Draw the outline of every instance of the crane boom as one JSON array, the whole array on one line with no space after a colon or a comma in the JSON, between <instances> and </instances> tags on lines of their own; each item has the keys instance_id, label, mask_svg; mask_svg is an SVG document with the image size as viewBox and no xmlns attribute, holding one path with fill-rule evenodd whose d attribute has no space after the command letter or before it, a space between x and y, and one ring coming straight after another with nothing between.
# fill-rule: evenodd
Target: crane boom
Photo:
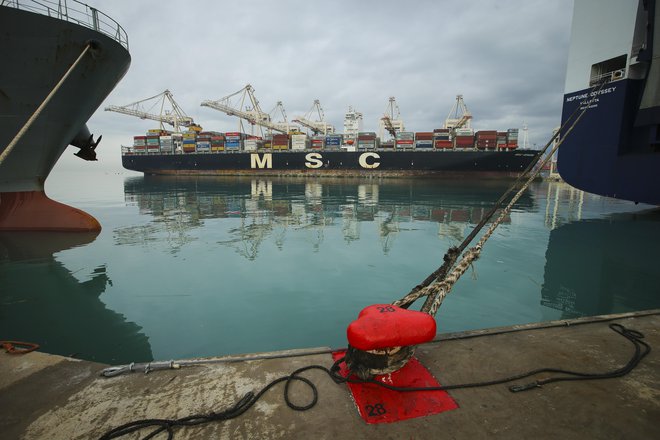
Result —
<instances>
[{"instance_id":1,"label":"crane boom","mask_svg":"<svg viewBox=\"0 0 660 440\"><path fill-rule=\"evenodd\" d=\"M236 116L254 126L264 127L281 133L287 133L287 130L277 124L271 122L271 118L269 114L262 111L258 101L254 95L254 88L249 84L242 89L230 95L224 97L218 100L206 100L201 103L201 106L209 107L222 112L230 116ZM236 104L232 103L232 99L240 94L240 104ZM244 107L246 97L252 107Z\"/></svg>"},{"instance_id":2,"label":"crane boom","mask_svg":"<svg viewBox=\"0 0 660 440\"><path fill-rule=\"evenodd\" d=\"M397 131L405 131L405 127L400 115L400 111L395 97L390 97L384 115L381 119L380 130L380 135L382 139L385 129L393 138L396 138Z\"/></svg>"},{"instance_id":3,"label":"crane boom","mask_svg":"<svg viewBox=\"0 0 660 440\"><path fill-rule=\"evenodd\" d=\"M470 121L472 117L471 113L468 110L463 100L463 95L457 95L456 100L445 122L445 128L451 129L455 130L464 126L467 128L470 128Z\"/></svg>"},{"instance_id":4,"label":"crane boom","mask_svg":"<svg viewBox=\"0 0 660 440\"><path fill-rule=\"evenodd\" d=\"M162 124L166 123L174 127L175 131L179 131L179 126L188 127L200 127L194 121L192 117L187 116L174 99L172 93L168 89L157 95L123 106L118 106L110 105L103 110L110 111L160 122L163 129ZM160 102L160 113L152 112L152 109ZM166 100L170 103L171 110L165 110L165 104ZM153 102L149 108L145 111L145 104L149 102Z\"/></svg>"},{"instance_id":5,"label":"crane boom","mask_svg":"<svg viewBox=\"0 0 660 440\"><path fill-rule=\"evenodd\" d=\"M394 139L396 136L396 130L392 124L391 118L389 116L385 115L381 120L383 121L384 127L389 133Z\"/></svg>"},{"instance_id":6,"label":"crane boom","mask_svg":"<svg viewBox=\"0 0 660 440\"><path fill-rule=\"evenodd\" d=\"M304 116L298 117L292 121L311 130L314 135L323 134L334 133L335 130L333 126L324 120L324 113L319 101L317 98L313 103L312 108ZM311 120L315 111L318 119L317 121Z\"/></svg>"}]
</instances>

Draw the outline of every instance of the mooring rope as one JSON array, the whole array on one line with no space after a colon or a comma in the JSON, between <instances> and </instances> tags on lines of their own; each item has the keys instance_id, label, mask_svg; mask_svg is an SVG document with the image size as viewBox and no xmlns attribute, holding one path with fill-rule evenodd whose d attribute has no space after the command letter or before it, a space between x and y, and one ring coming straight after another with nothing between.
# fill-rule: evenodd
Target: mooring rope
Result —
<instances>
[{"instance_id":1,"label":"mooring rope","mask_svg":"<svg viewBox=\"0 0 660 440\"><path fill-rule=\"evenodd\" d=\"M318 390L313 381L299 374L311 370L322 370L337 384L349 383L356 384L368 383L397 392L414 392L443 391L483 387L508 383L543 373L554 373L558 375L520 385L510 385L509 390L514 393L525 391L541 387L546 384L563 381L600 380L625 376L631 372L652 349L643 339L644 335L637 330L629 329L618 323L613 323L608 327L632 343L634 347L634 352L625 365L605 372L587 373L555 368L541 368L503 378L477 382L430 387L397 387L374 379L361 380L348 373L346 377L338 373L344 358L337 359L330 369L321 365L311 365L300 368L290 374L275 379L256 392L249 392L232 406L219 412L213 412L192 415L176 419L151 418L132 421L121 425L108 431L101 436L99 440L109 440L119 438L147 429L153 429L141 439L145 440L150 439L166 431L168 440L174 439L175 428L200 425L216 421L225 421L239 417L247 411L269 390L277 384L284 382L283 398L288 407L296 411L307 411L318 403ZM312 393L311 400L305 404L295 404L290 397L290 384L295 381L302 382L310 388Z\"/></svg>"},{"instance_id":2,"label":"mooring rope","mask_svg":"<svg viewBox=\"0 0 660 440\"><path fill-rule=\"evenodd\" d=\"M78 65L85 55L92 49L93 43L89 41L80 54L59 81L53 88L43 101L3 151L0 155L0 166L4 162L20 140L40 115L44 109L68 78L77 65Z\"/></svg>"},{"instance_id":3,"label":"mooring rope","mask_svg":"<svg viewBox=\"0 0 660 440\"><path fill-rule=\"evenodd\" d=\"M508 215L514 205L538 175L543 168L552 158L560 146L582 118L589 108L589 101L584 107L578 106L560 128L539 152L536 157L510 187L498 200L460 245L451 247L443 257L443 264L423 281L402 298L391 303L396 306L407 308L419 298L428 296L420 311L435 316L442 302L458 280L479 256L484 245L499 225ZM463 253L464 250L496 212L507 198L527 175L529 176L497 218L475 246ZM603 81L592 89L589 95L599 92L607 82ZM536 166L543 155L554 142L554 145L540 165ZM564 135L557 143L555 141L560 134L567 126L569 126ZM463 252L462 258L453 270L451 269Z\"/></svg>"}]
</instances>

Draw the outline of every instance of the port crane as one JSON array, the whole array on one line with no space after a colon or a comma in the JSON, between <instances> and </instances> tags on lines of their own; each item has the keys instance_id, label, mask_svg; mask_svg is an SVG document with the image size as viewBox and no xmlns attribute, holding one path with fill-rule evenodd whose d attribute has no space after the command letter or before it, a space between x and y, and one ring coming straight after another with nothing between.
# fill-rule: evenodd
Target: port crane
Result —
<instances>
[{"instance_id":1,"label":"port crane","mask_svg":"<svg viewBox=\"0 0 660 440\"><path fill-rule=\"evenodd\" d=\"M141 118L160 122L160 128L164 129L163 124L168 124L174 127L174 131L179 132L181 127L185 127L195 131L201 131L202 127L194 122L193 118L188 116L175 101L172 94L169 90L165 91L157 95L123 106L118 106L110 105L103 110L107 111L111 111ZM160 113L155 113L153 109L159 104L160 108ZM170 109L166 109L166 102L169 102Z\"/></svg>"},{"instance_id":2,"label":"port crane","mask_svg":"<svg viewBox=\"0 0 660 440\"><path fill-rule=\"evenodd\" d=\"M206 100L201 103L201 106L209 107L220 111L232 116L236 116L240 119L239 124L239 131L244 132L242 121L246 121L251 124L252 128L256 126L266 128L272 131L283 133L288 133L288 129L278 124L271 121L271 116L262 110L254 94L254 88L248 83L244 88L234 93L217 100Z\"/></svg>"},{"instance_id":3,"label":"port crane","mask_svg":"<svg viewBox=\"0 0 660 440\"><path fill-rule=\"evenodd\" d=\"M324 120L324 113L319 100L315 99L311 108L305 115L297 118L292 121L312 131L313 135L317 135L321 134L326 135L329 133L334 133L335 128ZM316 122L312 119L316 113L317 118Z\"/></svg>"},{"instance_id":4,"label":"port crane","mask_svg":"<svg viewBox=\"0 0 660 440\"><path fill-rule=\"evenodd\" d=\"M471 128L470 123L472 116L463 100L463 95L457 95L456 100L445 121L444 128L450 129L453 135L455 131L463 127L468 129Z\"/></svg>"},{"instance_id":5,"label":"port crane","mask_svg":"<svg viewBox=\"0 0 660 440\"><path fill-rule=\"evenodd\" d=\"M297 127L293 126L292 124L287 121L287 117L285 109L282 101L278 101L273 109L269 114L271 121L275 120L278 113L280 117L280 122L274 122L272 123L281 130L285 130L284 132L288 133L295 132L299 131ZM295 120L291 122L296 122Z\"/></svg>"},{"instance_id":6,"label":"port crane","mask_svg":"<svg viewBox=\"0 0 660 440\"><path fill-rule=\"evenodd\" d=\"M385 111L380 123L380 136L382 140L385 130L395 139L397 131L406 131L403 122L400 118L400 112L395 97L390 97Z\"/></svg>"}]
</instances>

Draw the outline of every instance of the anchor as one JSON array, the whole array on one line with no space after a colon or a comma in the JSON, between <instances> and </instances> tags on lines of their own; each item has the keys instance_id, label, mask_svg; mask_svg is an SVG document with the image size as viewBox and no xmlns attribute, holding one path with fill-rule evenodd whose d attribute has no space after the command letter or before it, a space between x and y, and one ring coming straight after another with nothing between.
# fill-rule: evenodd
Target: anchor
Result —
<instances>
[{"instance_id":1,"label":"anchor","mask_svg":"<svg viewBox=\"0 0 660 440\"><path fill-rule=\"evenodd\" d=\"M74 153L74 155L88 161L97 161L96 149L102 138L101 134L95 142L93 138L93 134L90 134L89 130L86 125L85 125L69 144L79 148L78 152Z\"/></svg>"}]
</instances>

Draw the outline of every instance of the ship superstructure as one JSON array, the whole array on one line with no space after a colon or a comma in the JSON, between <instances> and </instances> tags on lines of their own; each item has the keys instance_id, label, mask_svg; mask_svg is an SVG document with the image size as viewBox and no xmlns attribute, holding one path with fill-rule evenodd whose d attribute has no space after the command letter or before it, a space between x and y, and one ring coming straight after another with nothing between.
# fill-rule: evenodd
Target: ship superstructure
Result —
<instances>
[{"instance_id":1,"label":"ship superstructure","mask_svg":"<svg viewBox=\"0 0 660 440\"><path fill-rule=\"evenodd\" d=\"M95 150L101 137L94 138L85 123L126 72L130 63L127 35L120 25L100 11L77 1L14 1L0 0L0 58L4 67L0 71L0 230L98 230L101 226L93 217L84 212L49 199L44 192L44 183L56 162L69 144L80 149L75 155L87 160L96 160Z\"/></svg>"},{"instance_id":2,"label":"ship superstructure","mask_svg":"<svg viewBox=\"0 0 660 440\"><path fill-rule=\"evenodd\" d=\"M562 120L564 141L559 150L557 162L559 173L564 180L575 187L595 194L660 205L660 78L660 35L657 24L660 20L660 6L657 1L629 0L575 0L573 20L566 76ZM584 115L569 135L567 123L577 112L586 109Z\"/></svg>"},{"instance_id":3,"label":"ship superstructure","mask_svg":"<svg viewBox=\"0 0 660 440\"><path fill-rule=\"evenodd\" d=\"M347 141L350 140L354 141L357 139L358 133L362 131L363 127L363 113L356 111L352 106L348 106L350 107L345 115L344 122L344 137Z\"/></svg>"}]
</instances>

